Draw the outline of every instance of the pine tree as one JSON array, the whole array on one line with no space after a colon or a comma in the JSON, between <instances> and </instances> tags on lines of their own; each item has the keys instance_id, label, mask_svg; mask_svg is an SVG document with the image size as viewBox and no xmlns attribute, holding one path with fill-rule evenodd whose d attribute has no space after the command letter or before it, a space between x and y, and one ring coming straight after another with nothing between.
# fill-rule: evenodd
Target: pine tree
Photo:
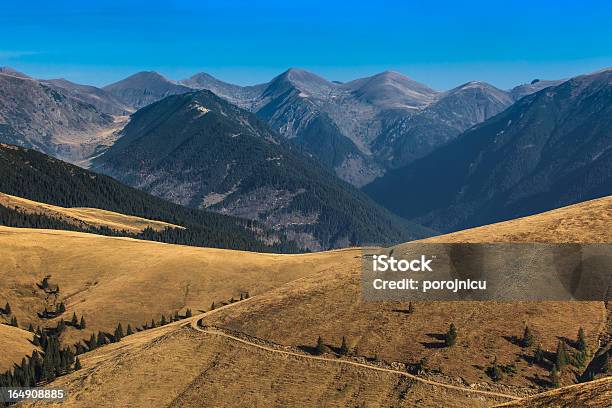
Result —
<instances>
[{"instance_id":1,"label":"pine tree","mask_svg":"<svg viewBox=\"0 0 612 408\"><path fill-rule=\"evenodd\" d=\"M321 337L319 336L317 340L317 342L315 350L315 354L317 355L321 355L325 353L325 350L326 348Z\"/></svg>"},{"instance_id":2,"label":"pine tree","mask_svg":"<svg viewBox=\"0 0 612 408\"><path fill-rule=\"evenodd\" d=\"M99 332L98 331L98 335L96 343L97 346L103 346L106 342L106 338L104 334L105 333Z\"/></svg>"},{"instance_id":3,"label":"pine tree","mask_svg":"<svg viewBox=\"0 0 612 408\"><path fill-rule=\"evenodd\" d=\"M582 351L586 351L587 347L586 338L584 330L581 326L578 332L576 345L578 350Z\"/></svg>"},{"instance_id":4,"label":"pine tree","mask_svg":"<svg viewBox=\"0 0 612 408\"><path fill-rule=\"evenodd\" d=\"M241 291L240 296L240 301L243 301L244 299L244 295Z\"/></svg>"},{"instance_id":5,"label":"pine tree","mask_svg":"<svg viewBox=\"0 0 612 408\"><path fill-rule=\"evenodd\" d=\"M556 365L557 364L553 364L553 366L549 374L549 379L552 386L552 387L556 388L560 386L560 374Z\"/></svg>"},{"instance_id":6,"label":"pine tree","mask_svg":"<svg viewBox=\"0 0 612 408\"><path fill-rule=\"evenodd\" d=\"M215 309L215 302L213 301L210 309L211 311Z\"/></svg>"},{"instance_id":7,"label":"pine tree","mask_svg":"<svg viewBox=\"0 0 612 408\"><path fill-rule=\"evenodd\" d=\"M534 352L534 355L533 359L534 363L538 364L542 364L544 361L544 352L539 344Z\"/></svg>"},{"instance_id":8,"label":"pine tree","mask_svg":"<svg viewBox=\"0 0 612 408\"><path fill-rule=\"evenodd\" d=\"M34 329L32 323L30 323L28 327L28 331L34 333Z\"/></svg>"},{"instance_id":9,"label":"pine tree","mask_svg":"<svg viewBox=\"0 0 612 408\"><path fill-rule=\"evenodd\" d=\"M12 310L10 304L7 302L4 308L4 314L10 315L12 312Z\"/></svg>"},{"instance_id":10,"label":"pine tree","mask_svg":"<svg viewBox=\"0 0 612 408\"><path fill-rule=\"evenodd\" d=\"M529 327L530 326L525 326L524 332L521 341L521 346L524 347L531 347L533 343L534 338Z\"/></svg>"},{"instance_id":11,"label":"pine tree","mask_svg":"<svg viewBox=\"0 0 612 408\"><path fill-rule=\"evenodd\" d=\"M344 335L342 338L342 344L340 348L339 353L342 355L347 355L349 352L348 344L347 343L346 338Z\"/></svg>"},{"instance_id":12,"label":"pine tree","mask_svg":"<svg viewBox=\"0 0 612 408\"><path fill-rule=\"evenodd\" d=\"M569 362L569 356L566 347L565 342L559 340L556 351L555 356L555 363L557 370L562 370Z\"/></svg>"},{"instance_id":13,"label":"pine tree","mask_svg":"<svg viewBox=\"0 0 612 408\"><path fill-rule=\"evenodd\" d=\"M71 326L76 327L77 327L78 323L78 320L75 312L73 312L73 315L71 321Z\"/></svg>"},{"instance_id":14,"label":"pine tree","mask_svg":"<svg viewBox=\"0 0 612 408\"><path fill-rule=\"evenodd\" d=\"M120 341L123 337L123 331L121 323L119 323L114 333L114 341L116 342Z\"/></svg>"},{"instance_id":15,"label":"pine tree","mask_svg":"<svg viewBox=\"0 0 612 408\"><path fill-rule=\"evenodd\" d=\"M408 309L408 313L410 314L414 313L414 306L412 302L409 302Z\"/></svg>"},{"instance_id":16,"label":"pine tree","mask_svg":"<svg viewBox=\"0 0 612 408\"><path fill-rule=\"evenodd\" d=\"M495 357L492 365L489 367L488 372L489 375L494 382L500 381L502 378L502 371L500 367L498 366L497 362L497 358Z\"/></svg>"},{"instance_id":17,"label":"pine tree","mask_svg":"<svg viewBox=\"0 0 612 408\"><path fill-rule=\"evenodd\" d=\"M248 290L245 294L245 299L247 299L251 296L249 296L249 293Z\"/></svg>"},{"instance_id":18,"label":"pine tree","mask_svg":"<svg viewBox=\"0 0 612 408\"><path fill-rule=\"evenodd\" d=\"M128 324L126 332L126 336L132 335L133 334L133 330L132 329L131 324Z\"/></svg>"},{"instance_id":19,"label":"pine tree","mask_svg":"<svg viewBox=\"0 0 612 408\"><path fill-rule=\"evenodd\" d=\"M88 342L88 346L90 351L96 348L97 347L97 343L96 338L94 333L92 333Z\"/></svg>"},{"instance_id":20,"label":"pine tree","mask_svg":"<svg viewBox=\"0 0 612 408\"><path fill-rule=\"evenodd\" d=\"M445 335L444 339L445 341L445 345L448 347L452 346L455 344L457 336L457 331L456 326L452 323L451 323L448 331Z\"/></svg>"},{"instance_id":21,"label":"pine tree","mask_svg":"<svg viewBox=\"0 0 612 408\"><path fill-rule=\"evenodd\" d=\"M62 301L57 307L57 311L59 314L64 313L66 309L65 310L65 305Z\"/></svg>"},{"instance_id":22,"label":"pine tree","mask_svg":"<svg viewBox=\"0 0 612 408\"><path fill-rule=\"evenodd\" d=\"M156 323L154 319L152 319L151 323L150 328L154 328L156 327Z\"/></svg>"},{"instance_id":23,"label":"pine tree","mask_svg":"<svg viewBox=\"0 0 612 408\"><path fill-rule=\"evenodd\" d=\"M186 312L186 318L188 318L192 317L192 311L189 307Z\"/></svg>"},{"instance_id":24,"label":"pine tree","mask_svg":"<svg viewBox=\"0 0 612 408\"><path fill-rule=\"evenodd\" d=\"M60 333L65 329L65 323L63 319L60 319L57 324L56 329L57 332Z\"/></svg>"},{"instance_id":25,"label":"pine tree","mask_svg":"<svg viewBox=\"0 0 612 408\"><path fill-rule=\"evenodd\" d=\"M166 325L167 324L165 316L162 313L160 321L160 326Z\"/></svg>"},{"instance_id":26,"label":"pine tree","mask_svg":"<svg viewBox=\"0 0 612 408\"><path fill-rule=\"evenodd\" d=\"M14 315L11 319L10 324L11 326L18 327L18 322L16 317Z\"/></svg>"},{"instance_id":27,"label":"pine tree","mask_svg":"<svg viewBox=\"0 0 612 408\"><path fill-rule=\"evenodd\" d=\"M86 328L86 322L83 316L82 315L79 325L79 329L82 330Z\"/></svg>"},{"instance_id":28,"label":"pine tree","mask_svg":"<svg viewBox=\"0 0 612 408\"><path fill-rule=\"evenodd\" d=\"M80 361L78 357L77 356L74 364L74 368L75 372L76 370L80 370L82 367Z\"/></svg>"}]
</instances>

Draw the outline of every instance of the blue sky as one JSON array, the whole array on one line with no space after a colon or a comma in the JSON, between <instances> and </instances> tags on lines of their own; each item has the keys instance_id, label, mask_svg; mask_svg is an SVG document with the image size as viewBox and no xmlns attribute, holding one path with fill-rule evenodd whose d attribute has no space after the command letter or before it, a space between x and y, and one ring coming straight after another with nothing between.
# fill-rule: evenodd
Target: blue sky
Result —
<instances>
[{"instance_id":1,"label":"blue sky","mask_svg":"<svg viewBox=\"0 0 612 408\"><path fill-rule=\"evenodd\" d=\"M154 70L174 79L181 79L199 71L205 71L223 80L241 84L264 82L290 67L299 67L313 71L331 80L347 80L393 69L442 91L470 80L484 80L504 89L537 78L546 79L563 78L612 66L612 1L369 1L207 1L92 1L55 1L4 2L0 11L0 65L7 65L39 78L63 77L77 82L104 85L141 70Z\"/></svg>"}]
</instances>

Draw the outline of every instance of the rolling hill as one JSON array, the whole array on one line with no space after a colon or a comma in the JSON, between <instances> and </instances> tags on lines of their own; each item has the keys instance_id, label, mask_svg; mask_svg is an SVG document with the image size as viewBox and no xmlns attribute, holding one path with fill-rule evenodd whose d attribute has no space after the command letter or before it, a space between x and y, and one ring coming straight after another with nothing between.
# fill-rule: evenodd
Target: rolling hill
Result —
<instances>
[{"instance_id":1,"label":"rolling hill","mask_svg":"<svg viewBox=\"0 0 612 408\"><path fill-rule=\"evenodd\" d=\"M39 350L32 343L33 334L25 330L4 324L0 324L0 344L3 348L3 352L0 356L0 373L1 373L13 368L13 364L20 364L24 356L31 355L34 350Z\"/></svg>"},{"instance_id":2,"label":"rolling hill","mask_svg":"<svg viewBox=\"0 0 612 408\"><path fill-rule=\"evenodd\" d=\"M432 153L406 166L393 171L364 189L372 198L399 215L443 232L448 232L515 218L607 195L612 192L612 156L610 132L612 128L612 70L607 70L571 79L555 87L550 87L523 98L506 110L483 123L476 126ZM419 200L412 199L417 191Z\"/></svg>"},{"instance_id":3,"label":"rolling hill","mask_svg":"<svg viewBox=\"0 0 612 408\"><path fill-rule=\"evenodd\" d=\"M42 215L77 225L96 228L103 227L118 231L127 231L135 233L141 232L147 228L159 231L169 228L183 228L183 227L161 221L150 220L140 217L126 215L110 211L94 208L72 207L64 207L56 206L5 194L0 192L0 206L16 210L21 213Z\"/></svg>"},{"instance_id":4,"label":"rolling hill","mask_svg":"<svg viewBox=\"0 0 612 408\"><path fill-rule=\"evenodd\" d=\"M425 236L429 231L409 224L376 205L362 193L333 175L290 143L284 143L278 135L254 115L233 105L206 90L168 97L141 110L134 114L115 145L93 161L92 169L112 176L130 185L179 204L254 220L283 233L306 249L317 250L369 243L390 244Z\"/></svg>"},{"instance_id":5,"label":"rolling hill","mask_svg":"<svg viewBox=\"0 0 612 408\"><path fill-rule=\"evenodd\" d=\"M361 250L353 249L301 255L271 255L185 247L70 232L1 228L0 247L11 256L3 273L0 301L9 297L20 320L27 324L29 316L42 305L37 297L21 297L42 277L52 273L51 281L59 284L66 299L67 313L82 312L93 326L111 330L117 322L145 321L158 314L189 307L207 313L129 336L116 343L82 355L83 369L55 380L53 386L69 388L68 406L89 406L110 402L114 405L149 406L153 400L157 406L199 406L272 405L297 406L315 403L338 407L364 402L372 406L490 406L537 393L548 372L547 368L528 364L523 355L531 353L507 339L520 334L527 322L544 349L553 350L558 337L573 339L579 326L585 327L589 347L596 347L598 337L605 328L605 308L601 302L513 302L417 302L414 314L406 315L404 304L363 302L359 287ZM559 220L584 220L570 225L571 233L579 243L581 232L610 243L610 227L597 222L609 209L610 197L565 209ZM494 384L483 372L495 356L500 364L514 364L517 371ZM458 344L452 348L428 347L454 321L459 329ZM542 231L532 230L537 241L568 242L557 230L547 228ZM211 302L220 302L247 290L253 295L246 300L209 310ZM320 335L330 348L324 356L313 356L311 349ZM344 335L355 356L338 358L335 353ZM584 386L592 387L594 403L607 390L595 382ZM406 371L405 362L422 364L417 377ZM567 369L562 379L564 385L573 382L572 369ZM69 328L66 337L77 338L84 333ZM536 226L535 216L515 222ZM529 242L529 235L521 235L520 240ZM501 232L509 241L517 239ZM108 388L116 390L109 397Z\"/></svg>"}]
</instances>

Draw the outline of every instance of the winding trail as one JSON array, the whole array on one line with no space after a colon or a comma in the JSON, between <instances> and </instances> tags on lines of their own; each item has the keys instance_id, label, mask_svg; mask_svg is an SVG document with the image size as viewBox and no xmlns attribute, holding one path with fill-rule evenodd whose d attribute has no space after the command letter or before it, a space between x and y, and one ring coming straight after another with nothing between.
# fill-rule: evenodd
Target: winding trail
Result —
<instances>
[{"instance_id":1,"label":"winding trail","mask_svg":"<svg viewBox=\"0 0 612 408\"><path fill-rule=\"evenodd\" d=\"M502 398L510 400L520 400L521 397L491 391L487 391L468 388L438 382L422 378L404 371L380 367L339 358L333 358L309 355L275 348L252 342L225 332L219 329L203 328L202 323L203 318L229 307L249 301L255 297L241 301L223 306L205 313L192 317L189 322L184 322L181 326L185 327L188 326L197 331L205 334L219 336L223 337L250 347L281 355L286 355L299 358L324 362L328 363L349 365L376 371L389 373L409 378L417 382L448 389L491 397Z\"/></svg>"}]
</instances>

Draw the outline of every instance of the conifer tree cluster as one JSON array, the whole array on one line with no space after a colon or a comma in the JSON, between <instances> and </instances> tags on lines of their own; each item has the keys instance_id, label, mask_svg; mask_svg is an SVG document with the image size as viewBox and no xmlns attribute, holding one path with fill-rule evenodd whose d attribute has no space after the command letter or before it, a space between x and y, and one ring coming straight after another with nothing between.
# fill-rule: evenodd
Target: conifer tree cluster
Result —
<instances>
[{"instance_id":1,"label":"conifer tree cluster","mask_svg":"<svg viewBox=\"0 0 612 408\"><path fill-rule=\"evenodd\" d=\"M534 341L534 337L529 327L530 326L525 326L522 339L520 341L521 346L526 348L532 346Z\"/></svg>"},{"instance_id":2,"label":"conifer tree cluster","mask_svg":"<svg viewBox=\"0 0 612 408\"><path fill-rule=\"evenodd\" d=\"M44 350L42 354L35 350L30 357L23 358L21 364L15 366L15 368L0 375L0 387L31 387L35 386L42 381L50 381L59 376L80 368L80 363L70 348L62 348L59 340L56 335L48 335L39 329L34 337L35 343Z\"/></svg>"}]
</instances>

